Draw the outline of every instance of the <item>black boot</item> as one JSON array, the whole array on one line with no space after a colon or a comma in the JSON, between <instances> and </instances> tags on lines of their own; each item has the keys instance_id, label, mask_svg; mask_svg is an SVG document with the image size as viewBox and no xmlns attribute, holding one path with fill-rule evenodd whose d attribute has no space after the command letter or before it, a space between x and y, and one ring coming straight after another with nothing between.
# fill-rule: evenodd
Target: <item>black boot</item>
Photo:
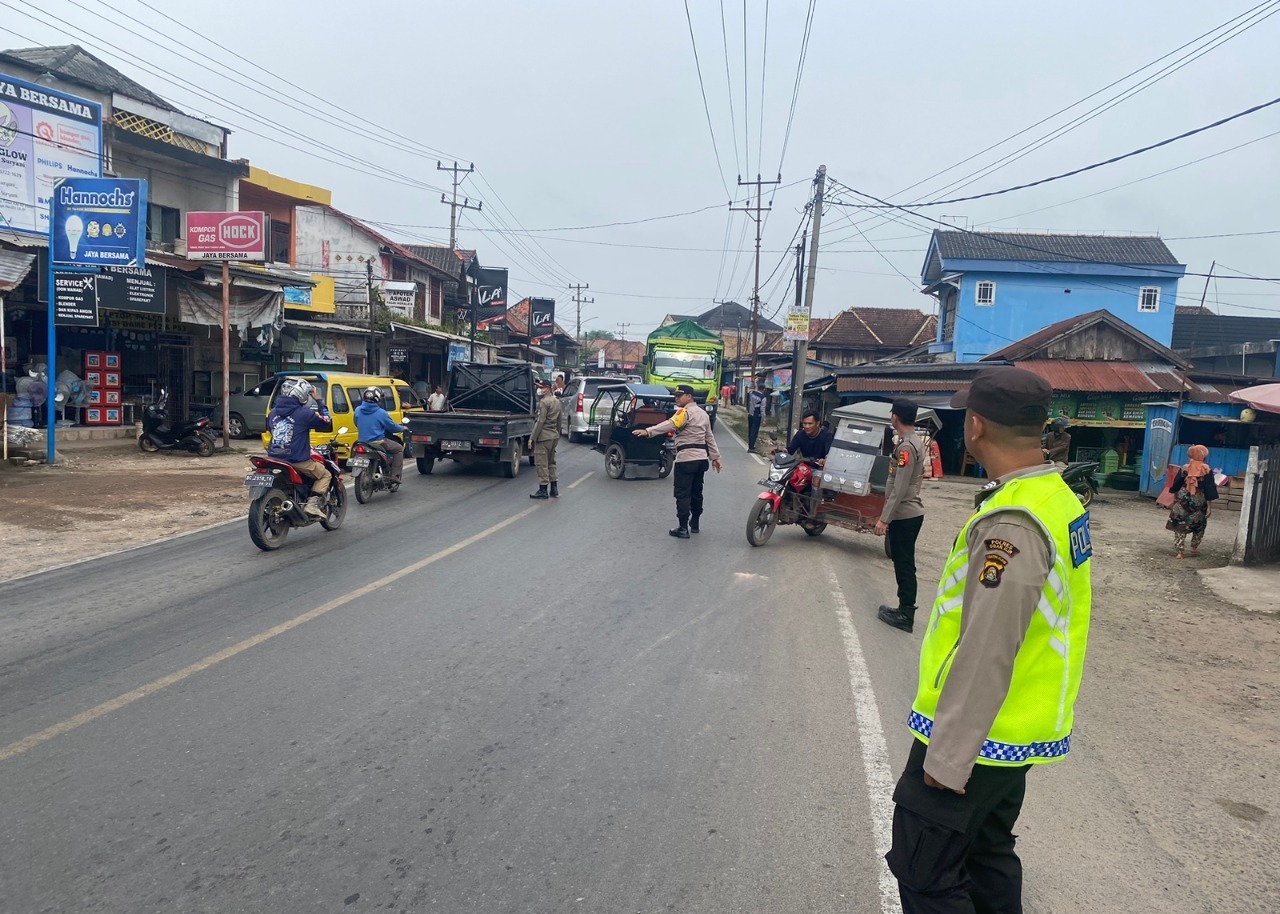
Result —
<instances>
[{"instance_id":1,"label":"black boot","mask_svg":"<svg viewBox=\"0 0 1280 914\"><path fill-rule=\"evenodd\" d=\"M540 485L538 489L535 493L531 493L529 497L532 499L549 499L548 488L546 485Z\"/></svg>"},{"instance_id":2,"label":"black boot","mask_svg":"<svg viewBox=\"0 0 1280 914\"><path fill-rule=\"evenodd\" d=\"M881 604L878 614L879 619L889 625L909 633L913 632L914 615L917 607L901 608L896 608Z\"/></svg>"},{"instance_id":3,"label":"black boot","mask_svg":"<svg viewBox=\"0 0 1280 914\"><path fill-rule=\"evenodd\" d=\"M699 520L700 516L693 516L688 525L688 529L691 534L696 534L700 532Z\"/></svg>"},{"instance_id":4,"label":"black boot","mask_svg":"<svg viewBox=\"0 0 1280 914\"><path fill-rule=\"evenodd\" d=\"M554 481L550 482L549 498L558 498L560 494L558 487L558 482Z\"/></svg>"},{"instance_id":5,"label":"black boot","mask_svg":"<svg viewBox=\"0 0 1280 914\"><path fill-rule=\"evenodd\" d=\"M686 539L690 539L690 530L688 526L682 523L678 526L669 530L669 535L677 538Z\"/></svg>"}]
</instances>

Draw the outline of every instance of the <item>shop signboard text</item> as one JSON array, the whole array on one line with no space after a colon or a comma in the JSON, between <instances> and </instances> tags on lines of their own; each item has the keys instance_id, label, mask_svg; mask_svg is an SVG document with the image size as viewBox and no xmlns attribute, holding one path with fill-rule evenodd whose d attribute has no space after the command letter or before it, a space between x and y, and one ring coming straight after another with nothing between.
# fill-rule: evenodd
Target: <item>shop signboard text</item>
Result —
<instances>
[{"instance_id":1,"label":"shop signboard text","mask_svg":"<svg viewBox=\"0 0 1280 914\"><path fill-rule=\"evenodd\" d=\"M186 217L187 257L192 260L211 260L261 262L267 261L267 214L263 212L187 212Z\"/></svg>"},{"instance_id":2,"label":"shop signboard text","mask_svg":"<svg viewBox=\"0 0 1280 914\"><path fill-rule=\"evenodd\" d=\"M147 185L145 181L113 178L68 178L57 184L53 191L51 207L53 220L50 240L55 264L63 266L142 266L145 262L145 218L147 210Z\"/></svg>"}]
</instances>

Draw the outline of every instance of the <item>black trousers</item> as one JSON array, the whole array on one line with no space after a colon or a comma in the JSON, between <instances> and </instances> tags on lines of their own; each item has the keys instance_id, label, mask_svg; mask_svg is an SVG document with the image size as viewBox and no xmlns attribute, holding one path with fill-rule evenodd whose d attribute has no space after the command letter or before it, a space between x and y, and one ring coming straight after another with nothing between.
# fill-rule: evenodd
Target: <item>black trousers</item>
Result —
<instances>
[{"instance_id":1,"label":"black trousers","mask_svg":"<svg viewBox=\"0 0 1280 914\"><path fill-rule=\"evenodd\" d=\"M758 436L762 421L762 416L757 414L752 413L748 415L748 446L749 450L754 450Z\"/></svg>"},{"instance_id":2,"label":"black trousers","mask_svg":"<svg viewBox=\"0 0 1280 914\"><path fill-rule=\"evenodd\" d=\"M917 592L917 582L915 556L915 545L924 520L922 515L917 517L889 522L887 532L888 546L896 577L899 609L909 610L916 608Z\"/></svg>"},{"instance_id":3,"label":"black trousers","mask_svg":"<svg viewBox=\"0 0 1280 914\"><path fill-rule=\"evenodd\" d=\"M691 517L696 520L703 512L703 491L705 474L710 466L710 462L706 460L695 461L675 462L673 470L674 492L678 522L681 527L687 526Z\"/></svg>"},{"instance_id":4,"label":"black trousers","mask_svg":"<svg viewBox=\"0 0 1280 914\"><path fill-rule=\"evenodd\" d=\"M1015 851L1016 836L1012 832L1024 801L1027 767L975 766L963 796L927 786L922 778L927 747L916 739L894 793L893 844L885 859L898 882L904 914L1022 914L1022 865Z\"/></svg>"}]
</instances>

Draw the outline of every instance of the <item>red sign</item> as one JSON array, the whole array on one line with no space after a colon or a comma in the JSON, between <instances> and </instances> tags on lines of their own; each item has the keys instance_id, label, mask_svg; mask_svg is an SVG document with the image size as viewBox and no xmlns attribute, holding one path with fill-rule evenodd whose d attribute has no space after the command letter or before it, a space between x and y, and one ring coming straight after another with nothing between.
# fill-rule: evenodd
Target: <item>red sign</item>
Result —
<instances>
[{"instance_id":1,"label":"red sign","mask_svg":"<svg viewBox=\"0 0 1280 914\"><path fill-rule=\"evenodd\" d=\"M186 217L187 258L194 260L226 260L263 262L267 260L267 215L262 212L187 212Z\"/></svg>"}]
</instances>

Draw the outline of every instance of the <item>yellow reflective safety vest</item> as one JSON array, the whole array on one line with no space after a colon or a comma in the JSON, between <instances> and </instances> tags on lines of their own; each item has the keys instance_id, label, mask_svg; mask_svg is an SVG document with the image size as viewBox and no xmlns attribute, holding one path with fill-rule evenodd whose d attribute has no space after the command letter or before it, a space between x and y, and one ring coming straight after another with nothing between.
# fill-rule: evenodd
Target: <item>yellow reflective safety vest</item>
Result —
<instances>
[{"instance_id":1,"label":"yellow reflective safety vest","mask_svg":"<svg viewBox=\"0 0 1280 914\"><path fill-rule=\"evenodd\" d=\"M1017 766L1056 761L1068 754L1073 721L1073 708L1081 683L1091 607L1089 515L1057 472L1012 479L993 491L961 530L945 567L921 650L918 689L907 724L917 737L928 744L952 657L959 645L964 592L970 561L968 534L973 524L998 512L1017 511L1031 518L1050 542L1051 570L1015 661L1009 691L979 752L976 764Z\"/></svg>"}]
</instances>

